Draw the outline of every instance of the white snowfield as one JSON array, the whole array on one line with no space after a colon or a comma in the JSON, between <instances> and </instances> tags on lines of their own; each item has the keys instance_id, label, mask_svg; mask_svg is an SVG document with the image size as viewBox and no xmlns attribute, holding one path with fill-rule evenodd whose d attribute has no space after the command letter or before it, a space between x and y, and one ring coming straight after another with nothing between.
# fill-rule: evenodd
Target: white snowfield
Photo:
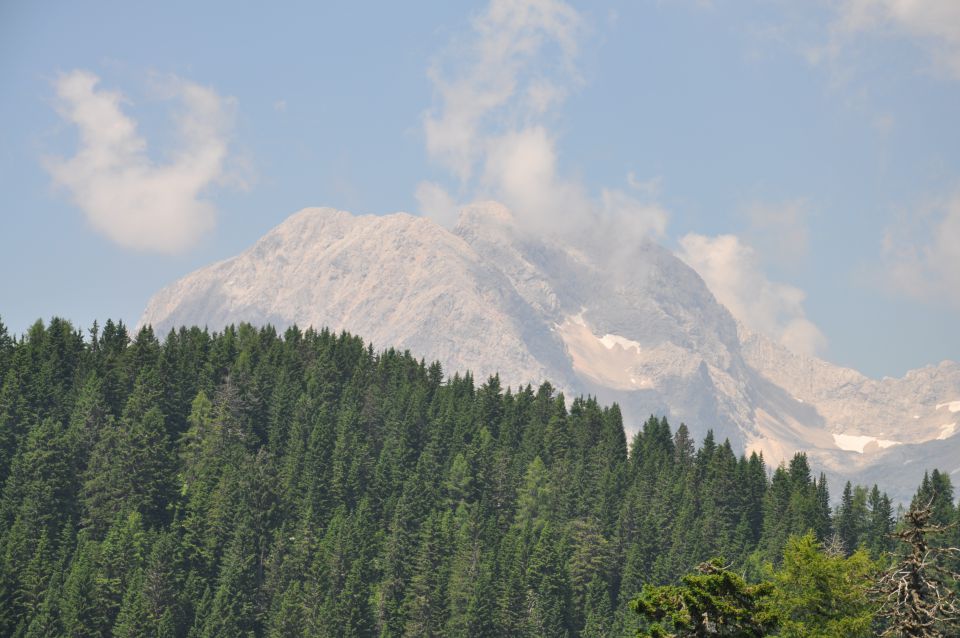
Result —
<instances>
[{"instance_id":1,"label":"white snowfield","mask_svg":"<svg viewBox=\"0 0 960 638\"><path fill-rule=\"evenodd\" d=\"M927 466L953 470L960 455L960 437L954 437L955 424L945 424L943 415L960 411L960 365L949 361L909 372L902 379L874 379L818 359L794 354L779 344L738 325L696 273L666 249L644 240L613 251L606 236L584 233L572 240L526 234L505 207L492 202L466 206L455 229L448 230L428 219L404 214L360 216L327 208L304 209L287 219L240 255L198 270L158 292L149 302L139 323L152 325L160 335L176 325L201 325L217 330L241 321L344 329L367 338L378 348L397 347L442 363L447 372L471 370L479 383L495 372L510 386L549 380L568 396L586 393L621 404L628 430L635 430L649 414L667 415L674 427L685 421L699 439L710 429L742 450L759 450L772 465L803 449L834 479L879 481L898 499L908 498Z\"/></svg>"},{"instance_id":2,"label":"white snowfield","mask_svg":"<svg viewBox=\"0 0 960 638\"><path fill-rule=\"evenodd\" d=\"M943 403L936 405L935 409L940 410L941 408L945 408L953 413L960 412L960 401L952 401Z\"/></svg>"},{"instance_id":3,"label":"white snowfield","mask_svg":"<svg viewBox=\"0 0 960 638\"><path fill-rule=\"evenodd\" d=\"M839 449L856 452L862 454L872 449L881 449L900 444L897 441L883 440L873 437L860 435L838 434L834 433L833 438L836 444Z\"/></svg>"},{"instance_id":4,"label":"white snowfield","mask_svg":"<svg viewBox=\"0 0 960 638\"><path fill-rule=\"evenodd\" d=\"M941 426L941 431L937 438L939 440L943 440L947 439L951 437L956 433L957 429L957 423L948 423Z\"/></svg>"},{"instance_id":5,"label":"white snowfield","mask_svg":"<svg viewBox=\"0 0 960 638\"><path fill-rule=\"evenodd\" d=\"M621 336L607 333L600 340L606 348L613 350L616 346L626 350L634 349L639 353L641 348L640 344L633 340Z\"/></svg>"}]
</instances>

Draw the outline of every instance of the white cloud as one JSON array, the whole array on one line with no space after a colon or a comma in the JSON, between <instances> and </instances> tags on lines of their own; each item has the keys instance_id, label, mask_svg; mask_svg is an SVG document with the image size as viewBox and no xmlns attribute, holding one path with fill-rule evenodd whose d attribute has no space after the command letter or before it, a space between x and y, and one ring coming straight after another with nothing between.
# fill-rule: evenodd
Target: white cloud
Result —
<instances>
[{"instance_id":1,"label":"white cloud","mask_svg":"<svg viewBox=\"0 0 960 638\"><path fill-rule=\"evenodd\" d=\"M582 28L580 16L569 4L556 0L493 0L473 21L470 35L456 42L459 55L447 56L429 72L439 98L437 107L423 119L428 154L460 180L459 191L475 198L500 200L515 213L519 222L528 229L548 227L560 232L574 222L574 213L585 213L595 206L578 182L561 178L558 171L556 141L544 121L562 103L576 78L573 62ZM418 200L423 201L429 191L418 187Z\"/></svg>"},{"instance_id":2,"label":"white cloud","mask_svg":"<svg viewBox=\"0 0 960 638\"><path fill-rule=\"evenodd\" d=\"M438 65L429 71L441 103L437 112L427 114L424 121L427 149L431 156L442 162L464 181L468 180L485 151L483 128L494 115L506 119L509 126L517 126L528 117L539 115L563 99L566 93L561 83L540 72L540 55L549 44L557 47L565 70L571 69L569 62L576 53L580 17L571 6L556 0L493 0L484 12L473 20L473 37L465 47L465 59L454 60L455 71L450 80Z\"/></svg>"},{"instance_id":3,"label":"white cloud","mask_svg":"<svg viewBox=\"0 0 960 638\"><path fill-rule=\"evenodd\" d=\"M796 287L781 283L770 281L763 272L755 251L734 235L723 235L712 237L696 234L686 234L680 241L681 250L678 256L699 273L715 296L740 321L752 329L772 337L794 352L815 356L825 348L826 340L822 333L805 315L803 304L805 293Z\"/></svg>"},{"instance_id":4,"label":"white cloud","mask_svg":"<svg viewBox=\"0 0 960 638\"><path fill-rule=\"evenodd\" d=\"M169 253L177 252L191 245L215 224L215 206L202 196L207 188L228 178L225 169L234 102L209 88L171 76L159 85L166 99L177 99L183 107L174 115L178 137L176 150L161 164L150 158L146 141L138 132L136 122L123 112L122 106L129 103L122 93L98 88L99 78L89 71L75 70L60 77L56 83L60 115L79 130L79 147L74 157L49 159L46 164L55 184L66 189L74 203L83 210L92 226L117 243L132 249Z\"/></svg>"},{"instance_id":5,"label":"white cloud","mask_svg":"<svg viewBox=\"0 0 960 638\"><path fill-rule=\"evenodd\" d=\"M835 32L840 35L870 32L888 35L914 37L926 46L937 61L945 66L955 77L960 78L960 3L956 0L844 0L838 4L838 19L834 26Z\"/></svg>"},{"instance_id":6,"label":"white cloud","mask_svg":"<svg viewBox=\"0 0 960 638\"><path fill-rule=\"evenodd\" d=\"M941 300L960 309L960 193L951 198L939 201L928 207L922 207L900 224L886 230L883 240L882 247L886 260L883 283L893 291L918 299Z\"/></svg>"},{"instance_id":7,"label":"white cloud","mask_svg":"<svg viewBox=\"0 0 960 638\"><path fill-rule=\"evenodd\" d=\"M472 23L472 33L457 40L457 51L466 51L466 56L443 58L447 68L442 73L438 64L430 72L439 99L436 108L424 117L427 150L432 159L450 171L460 184L453 189L429 182L418 184L416 195L421 211L448 225L454 200L450 191L471 199L497 199L513 212L518 229L535 234L561 236L593 256L614 275L631 272L638 248L646 240L664 236L669 214L653 200L659 195L660 178L643 183L628 175L633 195L618 189L602 188L591 194L581 180L564 175L560 166L557 137L550 127L551 117L579 80L574 63L583 29L583 20L571 6L558 0L493 0Z\"/></svg>"},{"instance_id":8,"label":"white cloud","mask_svg":"<svg viewBox=\"0 0 960 638\"><path fill-rule=\"evenodd\" d=\"M556 135L548 128L549 118L579 82L574 63L583 29L583 20L571 6L558 0L494 0L473 21L470 35L457 41L458 50L467 53L442 59L447 68L436 65L430 72L438 98L437 107L423 118L427 149L431 158L450 171L459 182L458 192L479 199L498 199L513 211L520 226L529 231L572 235L584 240L606 228L626 243L651 235L662 236L668 215L655 204L645 204L618 190L602 189L598 196L591 195L579 180L563 176L559 164ZM452 198L437 184L420 183L416 195L422 211L447 223ZM655 196L660 182L654 181L641 195Z\"/></svg>"},{"instance_id":9,"label":"white cloud","mask_svg":"<svg viewBox=\"0 0 960 638\"><path fill-rule=\"evenodd\" d=\"M561 178L557 172L557 158L554 140L543 126L532 126L527 128L511 131L488 139L482 182L485 191L493 194L519 215L522 222L530 229L537 230L548 228L560 232L571 231L578 218L590 213L593 205L579 183Z\"/></svg>"}]
</instances>

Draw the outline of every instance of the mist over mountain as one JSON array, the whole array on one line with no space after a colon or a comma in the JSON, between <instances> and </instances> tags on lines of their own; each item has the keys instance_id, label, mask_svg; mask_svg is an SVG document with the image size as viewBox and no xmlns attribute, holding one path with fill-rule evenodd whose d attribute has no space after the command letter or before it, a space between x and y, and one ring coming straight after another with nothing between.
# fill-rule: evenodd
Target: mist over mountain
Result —
<instances>
[{"instance_id":1,"label":"mist over mountain","mask_svg":"<svg viewBox=\"0 0 960 638\"><path fill-rule=\"evenodd\" d=\"M649 414L666 415L675 425L684 421L699 440L711 428L719 439L729 438L736 449L759 450L773 466L802 450L836 482L848 479L882 483L895 499L907 499L928 467L959 472L960 365L950 361L909 372L902 378L877 380L813 357L797 355L770 339L741 326L715 298L695 271L666 249L647 239L626 242L591 232L561 239L528 232L504 206L491 202L467 206L451 231L426 218L402 214L362 217L327 208L310 208L297 212L240 255L205 267L160 290L149 302L139 324L151 324L159 334L179 325L198 325L216 329L242 321L350 330L380 347L397 347L443 364L446 373L471 370L479 380L496 373L505 385L537 384L547 379L570 397L587 393L621 405L627 430L635 430Z\"/></svg>"}]
</instances>

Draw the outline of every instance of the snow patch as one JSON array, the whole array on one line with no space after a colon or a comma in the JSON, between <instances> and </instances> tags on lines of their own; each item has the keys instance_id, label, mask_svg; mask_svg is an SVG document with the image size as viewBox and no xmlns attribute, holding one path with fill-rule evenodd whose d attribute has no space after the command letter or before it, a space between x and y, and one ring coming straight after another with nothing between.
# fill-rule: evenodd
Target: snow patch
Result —
<instances>
[{"instance_id":1,"label":"snow patch","mask_svg":"<svg viewBox=\"0 0 960 638\"><path fill-rule=\"evenodd\" d=\"M941 426L941 433L937 436L937 440L943 440L953 436L956 432L957 423L948 423Z\"/></svg>"},{"instance_id":2,"label":"snow patch","mask_svg":"<svg viewBox=\"0 0 960 638\"><path fill-rule=\"evenodd\" d=\"M637 373L645 367L644 353L639 343L622 336L608 333L601 337L594 334L584 319L582 311L576 315L570 316L562 323L555 326L566 347L576 372L609 387L624 390L651 389L656 384L650 377Z\"/></svg>"},{"instance_id":3,"label":"snow patch","mask_svg":"<svg viewBox=\"0 0 960 638\"><path fill-rule=\"evenodd\" d=\"M938 404L937 404L935 408L936 410L940 410L943 407L945 407L952 413L960 412L960 400L955 401L947 402Z\"/></svg>"},{"instance_id":4,"label":"snow patch","mask_svg":"<svg viewBox=\"0 0 960 638\"><path fill-rule=\"evenodd\" d=\"M634 349L638 352L641 350L641 343L616 334L608 333L600 337L593 337L609 350L611 350L618 346L628 351ZM578 314L568 317L568 321L581 327L589 329L588 325L583 317L585 310L583 307Z\"/></svg>"},{"instance_id":5,"label":"snow patch","mask_svg":"<svg viewBox=\"0 0 960 638\"><path fill-rule=\"evenodd\" d=\"M606 334L600 338L600 342L608 349L612 349L616 346L619 346L625 350L635 349L639 351L641 347L639 343L621 336L613 334Z\"/></svg>"},{"instance_id":6,"label":"snow patch","mask_svg":"<svg viewBox=\"0 0 960 638\"><path fill-rule=\"evenodd\" d=\"M899 442L861 435L833 434L834 443L841 449L847 451L851 451L863 454L870 447L885 448L900 444Z\"/></svg>"}]
</instances>

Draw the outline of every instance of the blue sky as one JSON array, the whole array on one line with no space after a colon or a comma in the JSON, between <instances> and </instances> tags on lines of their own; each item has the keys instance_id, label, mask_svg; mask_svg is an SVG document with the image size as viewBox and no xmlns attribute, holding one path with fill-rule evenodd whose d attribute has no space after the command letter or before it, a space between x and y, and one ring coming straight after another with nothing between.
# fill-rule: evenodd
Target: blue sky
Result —
<instances>
[{"instance_id":1,"label":"blue sky","mask_svg":"<svg viewBox=\"0 0 960 638\"><path fill-rule=\"evenodd\" d=\"M257 7L239 3L6 2L0 5L0 188L2 219L0 318L17 333L38 318L63 315L83 326L111 316L134 324L152 292L199 266L234 255L302 206L328 205L359 213L422 212L448 223L456 204L493 196L534 221L552 224L590 208L661 242L687 260L740 319L796 348L880 377L960 355L960 5L953 0L730 1L561 3L555 0L498 0L491 3L289 3Z\"/></svg>"}]
</instances>

